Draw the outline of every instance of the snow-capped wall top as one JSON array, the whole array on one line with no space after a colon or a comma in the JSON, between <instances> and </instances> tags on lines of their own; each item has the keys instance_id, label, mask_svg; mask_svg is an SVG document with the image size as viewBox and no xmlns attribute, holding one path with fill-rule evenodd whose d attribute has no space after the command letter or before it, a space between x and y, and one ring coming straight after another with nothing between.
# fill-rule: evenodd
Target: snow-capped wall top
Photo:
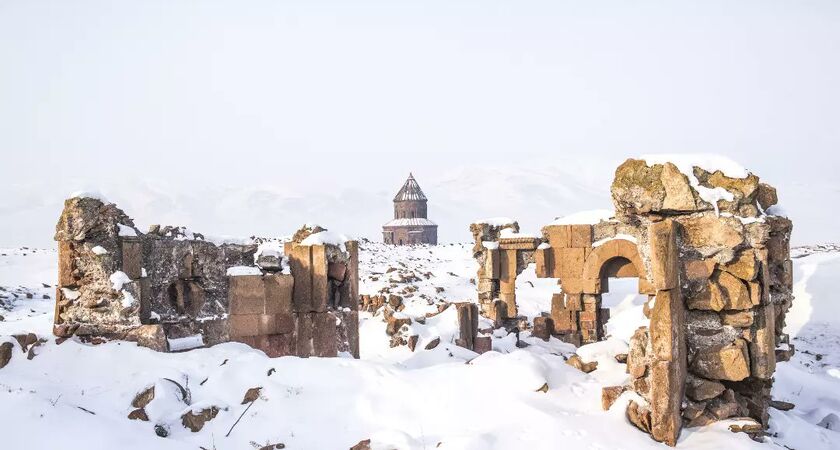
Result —
<instances>
[{"instance_id":1,"label":"snow-capped wall top","mask_svg":"<svg viewBox=\"0 0 840 450\"><path fill-rule=\"evenodd\" d=\"M572 214L556 218L550 225L562 225L585 224L593 225L601 222L602 221L608 221L614 217L614 211L602 209L598 209L596 210L589 210L577 212Z\"/></svg>"},{"instance_id":2,"label":"snow-capped wall top","mask_svg":"<svg viewBox=\"0 0 840 450\"><path fill-rule=\"evenodd\" d=\"M342 251L346 251L344 244L350 239L345 235L328 231L322 231L310 235L300 242L300 245L308 246L315 245L335 245L340 247Z\"/></svg>"},{"instance_id":3,"label":"snow-capped wall top","mask_svg":"<svg viewBox=\"0 0 840 450\"><path fill-rule=\"evenodd\" d=\"M88 198L98 200L106 205L111 203L101 192L97 191L77 191L70 194L66 199L83 198Z\"/></svg>"},{"instance_id":4,"label":"snow-capped wall top","mask_svg":"<svg viewBox=\"0 0 840 450\"><path fill-rule=\"evenodd\" d=\"M486 224L492 226L500 226L509 225L515 223L514 219L507 217L493 217L491 218L482 219L472 222L478 224Z\"/></svg>"},{"instance_id":5,"label":"snow-capped wall top","mask_svg":"<svg viewBox=\"0 0 840 450\"><path fill-rule=\"evenodd\" d=\"M728 177L733 178L746 178L751 173L738 163L727 157L715 154L649 154L640 156L650 166L657 164L673 163L681 172L690 178L693 176L693 167L699 167L709 172L719 171Z\"/></svg>"}]
</instances>

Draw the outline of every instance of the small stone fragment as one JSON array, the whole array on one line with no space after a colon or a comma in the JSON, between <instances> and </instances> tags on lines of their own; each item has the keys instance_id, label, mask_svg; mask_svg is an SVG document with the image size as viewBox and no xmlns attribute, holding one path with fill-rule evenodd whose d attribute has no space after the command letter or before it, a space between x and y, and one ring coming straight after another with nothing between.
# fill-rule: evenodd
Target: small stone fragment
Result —
<instances>
[{"instance_id":1,"label":"small stone fragment","mask_svg":"<svg viewBox=\"0 0 840 450\"><path fill-rule=\"evenodd\" d=\"M262 387L249 388L244 397L241 404L251 403L257 400L260 396L261 391Z\"/></svg>"}]
</instances>

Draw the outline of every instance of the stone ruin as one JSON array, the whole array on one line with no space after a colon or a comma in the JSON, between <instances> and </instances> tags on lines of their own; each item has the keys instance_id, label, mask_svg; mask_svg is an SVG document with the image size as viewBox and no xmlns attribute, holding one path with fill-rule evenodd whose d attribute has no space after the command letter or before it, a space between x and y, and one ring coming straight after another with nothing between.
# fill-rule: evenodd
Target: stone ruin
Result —
<instances>
[{"instance_id":1,"label":"stone ruin","mask_svg":"<svg viewBox=\"0 0 840 450\"><path fill-rule=\"evenodd\" d=\"M601 295L609 290L608 278L638 277L638 292L649 296L643 311L650 322L632 335L626 362L630 385L604 388L602 401L607 409L623 391L634 391L642 400L630 402L626 412L629 420L656 440L675 446L683 427L696 427L727 418L750 417L758 423L743 429L757 438L768 425L768 409L775 365L790 358L794 348L783 331L785 316L792 303L792 264L790 258L791 220L767 212L777 201L776 190L751 173L735 174L693 166L678 167L669 162L649 164L644 160L629 159L617 168L611 189L616 215L596 223L567 223L561 219L542 228L542 237L522 235L516 222L498 219L470 225L475 240L474 255L479 264L477 284L480 312L500 325L517 320L515 278L531 263L535 263L537 277L558 278L560 291L552 297L550 314L535 318L531 335L548 339L550 335L578 346L604 339L609 310L601 307Z\"/></svg>"},{"instance_id":2,"label":"stone ruin","mask_svg":"<svg viewBox=\"0 0 840 450\"><path fill-rule=\"evenodd\" d=\"M178 351L232 341L245 343L273 357L288 355L333 357L343 352L359 357L358 316L358 242L328 239L331 234L319 227L305 227L298 231L290 242L257 242L247 244L213 243L182 228L152 226L147 233L141 233L127 215L115 205L91 197L77 196L66 200L54 237L58 241L59 277L55 309L54 334L62 339L73 336L95 343L111 339L128 340L159 351Z\"/></svg>"}]
</instances>

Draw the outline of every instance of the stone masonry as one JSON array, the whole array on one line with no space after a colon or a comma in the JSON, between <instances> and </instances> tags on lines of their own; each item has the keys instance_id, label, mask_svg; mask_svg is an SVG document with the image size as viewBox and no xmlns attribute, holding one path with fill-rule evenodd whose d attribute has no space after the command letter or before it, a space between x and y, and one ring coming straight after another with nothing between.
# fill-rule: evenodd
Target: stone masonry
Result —
<instances>
[{"instance_id":1,"label":"stone masonry","mask_svg":"<svg viewBox=\"0 0 840 450\"><path fill-rule=\"evenodd\" d=\"M215 244L182 228L152 226L148 233L141 233L127 215L115 205L92 198L76 197L67 200L56 230L59 252L59 286L56 298L54 334L60 337L76 336L94 342L110 339L125 339L161 351L176 351L236 340L262 350L269 356L334 356L345 351L358 358L358 243L349 240L341 245L306 239L326 230L303 227L285 247L285 252L263 252L258 244Z\"/></svg>"},{"instance_id":2,"label":"stone masonry","mask_svg":"<svg viewBox=\"0 0 840 450\"><path fill-rule=\"evenodd\" d=\"M630 421L658 441L674 446L683 427L695 427L731 417L750 417L766 428L775 363L789 358L793 349L783 331L784 319L792 301L792 267L789 248L792 225L789 220L766 211L777 202L776 190L752 174L739 178L694 166L688 175L670 163L648 165L644 160L628 160L617 169L612 189L616 217L593 224L575 224L558 221L543 228L541 239L519 235L516 221L472 224L475 241L474 254L478 262L478 295L482 314L496 320L516 317L515 279L528 263L535 263L538 277L558 278L561 293L553 295L550 316L534 322L534 335L545 333L577 345L603 340L609 311L601 307L601 294L608 291L608 278L637 277L639 292L649 297L644 309L649 325L639 328L630 341L627 362L630 386L605 388L604 398L614 398L626 389L640 394L642 402L631 401L626 413Z\"/></svg>"}]
</instances>

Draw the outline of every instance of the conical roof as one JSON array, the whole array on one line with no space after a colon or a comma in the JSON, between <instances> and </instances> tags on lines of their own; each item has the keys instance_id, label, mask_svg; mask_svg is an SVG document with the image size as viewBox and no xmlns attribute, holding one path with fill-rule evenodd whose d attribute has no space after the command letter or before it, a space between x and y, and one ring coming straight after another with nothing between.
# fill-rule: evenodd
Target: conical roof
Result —
<instances>
[{"instance_id":1,"label":"conical roof","mask_svg":"<svg viewBox=\"0 0 840 450\"><path fill-rule=\"evenodd\" d=\"M427 199L419 185L416 181L411 173L410 173L408 178L394 198L393 202L406 201L426 201Z\"/></svg>"}]
</instances>

